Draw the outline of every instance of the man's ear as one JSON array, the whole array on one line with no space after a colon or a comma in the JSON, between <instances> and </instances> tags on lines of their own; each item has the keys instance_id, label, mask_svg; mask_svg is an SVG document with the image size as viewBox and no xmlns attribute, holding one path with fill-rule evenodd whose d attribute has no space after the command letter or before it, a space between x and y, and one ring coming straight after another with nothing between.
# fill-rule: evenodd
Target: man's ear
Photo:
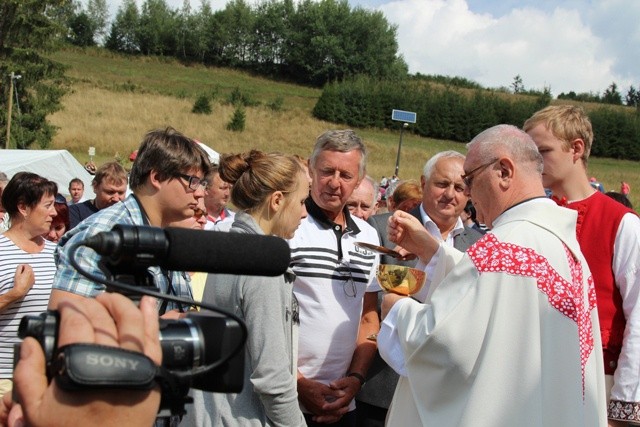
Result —
<instances>
[{"instance_id":1,"label":"man's ear","mask_svg":"<svg viewBox=\"0 0 640 427\"><path fill-rule=\"evenodd\" d=\"M500 170L500 175L503 180L513 178L515 169L513 161L509 158L501 158L498 163Z\"/></svg>"},{"instance_id":2,"label":"man's ear","mask_svg":"<svg viewBox=\"0 0 640 427\"><path fill-rule=\"evenodd\" d=\"M163 181L167 181L167 179L161 181L159 178L159 173L154 169L152 169L149 174L148 180L149 184L155 188L155 189L159 189Z\"/></svg>"},{"instance_id":3,"label":"man's ear","mask_svg":"<svg viewBox=\"0 0 640 427\"><path fill-rule=\"evenodd\" d=\"M571 143L571 144L573 151L573 159L574 161L581 160L584 155L585 149L585 145L584 140L580 138L575 138Z\"/></svg>"}]
</instances>

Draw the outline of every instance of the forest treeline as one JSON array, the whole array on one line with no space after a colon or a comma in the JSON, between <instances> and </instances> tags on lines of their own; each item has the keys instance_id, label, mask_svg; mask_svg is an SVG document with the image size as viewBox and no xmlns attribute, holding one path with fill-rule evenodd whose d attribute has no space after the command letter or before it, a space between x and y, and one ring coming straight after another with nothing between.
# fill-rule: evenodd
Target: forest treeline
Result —
<instances>
[{"instance_id":1,"label":"forest treeline","mask_svg":"<svg viewBox=\"0 0 640 427\"><path fill-rule=\"evenodd\" d=\"M381 12L350 6L347 0L305 0L298 2L291 0L270 0L250 4L244 0L230 0L222 10L213 11L208 1L203 1L198 10L193 10L187 0L181 9L171 9L164 0L145 0L139 8L134 0L123 0L109 28L91 6L100 3L93 0L86 9L76 8L69 20L69 41L80 46L95 44L101 37L106 48L120 53L150 55L171 56L184 61L241 69L306 85L321 86L327 82L362 74L382 78L390 78L407 75L407 65L398 54L396 26L390 24Z\"/></svg>"},{"instance_id":2,"label":"forest treeline","mask_svg":"<svg viewBox=\"0 0 640 427\"><path fill-rule=\"evenodd\" d=\"M408 80L397 82L383 81L365 77L359 77L326 85L313 111L314 116L320 119L355 127L398 128L402 124L391 120L392 109L399 109L417 113L417 122L406 130L425 137L463 142L467 142L486 128L501 123L519 126L536 111L550 104L551 98L547 92L536 95L508 95L498 91L482 89L464 89L450 85L434 84L428 81ZM597 142L592 150L593 156L632 160L640 160L640 117L638 110L601 106L589 111Z\"/></svg>"}]
</instances>

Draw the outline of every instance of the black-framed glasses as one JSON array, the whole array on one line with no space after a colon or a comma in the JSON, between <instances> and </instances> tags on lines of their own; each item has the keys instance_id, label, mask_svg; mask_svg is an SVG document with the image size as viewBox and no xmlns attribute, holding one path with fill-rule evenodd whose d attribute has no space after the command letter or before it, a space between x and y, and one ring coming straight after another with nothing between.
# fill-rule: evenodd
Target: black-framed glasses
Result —
<instances>
[{"instance_id":1,"label":"black-framed glasses","mask_svg":"<svg viewBox=\"0 0 640 427\"><path fill-rule=\"evenodd\" d=\"M192 176L184 174L177 174L177 176L187 181L189 189L196 191L201 185L205 190L208 184L208 182L207 181L196 176Z\"/></svg>"},{"instance_id":2,"label":"black-framed glasses","mask_svg":"<svg viewBox=\"0 0 640 427\"><path fill-rule=\"evenodd\" d=\"M461 176L462 179L467 189L470 189L471 187L474 176L482 170L486 168L499 160L499 158L495 158L490 161L475 168L468 173L465 174Z\"/></svg>"},{"instance_id":3,"label":"black-framed glasses","mask_svg":"<svg viewBox=\"0 0 640 427\"><path fill-rule=\"evenodd\" d=\"M347 297L356 298L357 294L357 288L351 272L351 270L347 262L343 261L342 260L336 270L340 276L340 280L343 281L343 291Z\"/></svg>"}]
</instances>

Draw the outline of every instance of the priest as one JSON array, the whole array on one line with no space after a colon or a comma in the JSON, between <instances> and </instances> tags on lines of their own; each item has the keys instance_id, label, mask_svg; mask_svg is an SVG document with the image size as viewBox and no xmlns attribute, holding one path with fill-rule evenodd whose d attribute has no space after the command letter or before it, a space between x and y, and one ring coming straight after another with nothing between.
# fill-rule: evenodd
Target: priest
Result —
<instances>
[{"instance_id":1,"label":"priest","mask_svg":"<svg viewBox=\"0 0 640 427\"><path fill-rule=\"evenodd\" d=\"M545 197L541 176L543 163L535 144L527 134L513 126L499 125L481 133L469 143L462 178L480 219L492 230L463 253L436 242L411 215L398 211L389 219L389 238L409 252L414 252L425 266L434 256L437 262L425 304L392 294L386 295L383 304L384 321L377 339L381 355L401 376L387 418L387 425L496 427L501 426L606 426L606 398L595 295L592 278L575 236L576 213L560 207Z\"/></svg>"}]
</instances>

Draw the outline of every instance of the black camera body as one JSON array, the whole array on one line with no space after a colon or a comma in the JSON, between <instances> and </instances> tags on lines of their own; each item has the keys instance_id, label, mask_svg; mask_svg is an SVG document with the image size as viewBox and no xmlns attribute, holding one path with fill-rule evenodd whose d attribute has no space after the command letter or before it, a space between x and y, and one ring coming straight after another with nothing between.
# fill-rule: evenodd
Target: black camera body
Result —
<instances>
[{"instance_id":1,"label":"black camera body","mask_svg":"<svg viewBox=\"0 0 640 427\"><path fill-rule=\"evenodd\" d=\"M174 414L184 412L184 404L189 402L187 395L189 389L194 388L210 392L235 393L242 391L244 378L244 350L241 327L235 320L213 313L190 312L185 319L175 320L160 319L160 343L162 350L162 367L152 377L162 376L163 396L160 410L170 410ZM83 389L108 388L141 389L143 384L134 382L136 372L126 370L132 365L140 365L140 355L121 353L118 358L112 353L117 350L98 346L83 346L82 361L61 361L61 353L57 351L59 316L56 311L47 311L39 315L23 316L18 331L19 338L33 337L41 344L45 355L49 381L56 379L59 386L68 391L79 391ZM82 381L75 381L71 367L87 369L89 364L97 364L96 368L81 376ZM63 354L68 358L75 357L76 352ZM120 370L113 367L119 363ZM89 381L94 371L96 376ZM233 356L229 356L239 349Z\"/></svg>"},{"instance_id":2,"label":"black camera body","mask_svg":"<svg viewBox=\"0 0 640 427\"><path fill-rule=\"evenodd\" d=\"M239 233L226 233L209 231L116 224L111 231L101 232L82 241L72 243L69 252L69 262L78 272L89 280L106 286L107 291L121 293L136 301L144 294L185 306L200 306L202 311L189 313L181 320L160 320L160 341L163 357L162 366L158 367L145 355L113 347L106 347L93 344L72 344L58 349L58 312L50 311L34 316L25 316L21 322L18 335L22 338L32 337L39 341L44 351L47 364L47 374L58 386L69 391L105 388L132 389L149 389L160 383L162 391L160 414L184 414L184 404L191 401L188 394L190 388L211 392L240 393L244 382L244 346L247 336L246 325L237 315L210 305L159 292L148 270L149 266L157 266L168 271L199 271L215 273L273 276L284 274L290 262L290 249L285 241L277 237ZM100 255L99 268L104 276L85 270L77 261L75 254L79 246L87 246Z\"/></svg>"}]
</instances>

